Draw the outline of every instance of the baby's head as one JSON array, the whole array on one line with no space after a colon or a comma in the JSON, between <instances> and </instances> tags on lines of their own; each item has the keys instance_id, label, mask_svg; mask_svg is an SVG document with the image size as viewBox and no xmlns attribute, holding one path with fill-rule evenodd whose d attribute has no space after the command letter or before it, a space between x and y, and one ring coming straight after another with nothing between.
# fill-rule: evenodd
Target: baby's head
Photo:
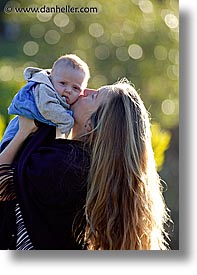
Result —
<instances>
[{"instance_id":1,"label":"baby's head","mask_svg":"<svg viewBox=\"0 0 197 275\"><path fill-rule=\"evenodd\" d=\"M55 89L60 96L65 97L66 100L68 104L73 104L78 98L80 94L87 86L88 81L90 76L89 69L86 63L77 56L73 54L69 54L62 56L54 62L51 73L51 80Z\"/></svg>"}]
</instances>

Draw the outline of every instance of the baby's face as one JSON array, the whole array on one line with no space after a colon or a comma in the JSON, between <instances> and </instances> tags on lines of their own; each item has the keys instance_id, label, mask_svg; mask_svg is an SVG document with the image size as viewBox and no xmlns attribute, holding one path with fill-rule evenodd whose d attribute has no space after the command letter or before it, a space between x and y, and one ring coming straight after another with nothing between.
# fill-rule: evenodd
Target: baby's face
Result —
<instances>
[{"instance_id":1,"label":"baby's face","mask_svg":"<svg viewBox=\"0 0 197 275\"><path fill-rule=\"evenodd\" d=\"M53 72L51 78L54 87L57 92L61 97L65 97L66 101L68 104L72 104L77 100L79 96L82 91L82 86L84 81L85 75L82 71L73 68L69 66L63 67L62 65L58 65L58 66Z\"/></svg>"}]
</instances>

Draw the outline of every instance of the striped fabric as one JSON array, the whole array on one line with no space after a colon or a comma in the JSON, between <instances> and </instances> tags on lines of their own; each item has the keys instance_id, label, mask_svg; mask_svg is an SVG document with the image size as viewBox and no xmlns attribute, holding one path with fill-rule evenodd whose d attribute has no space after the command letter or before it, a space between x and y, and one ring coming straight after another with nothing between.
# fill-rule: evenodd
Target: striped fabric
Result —
<instances>
[{"instance_id":1,"label":"striped fabric","mask_svg":"<svg viewBox=\"0 0 197 275\"><path fill-rule=\"evenodd\" d=\"M15 188L13 180L13 176L14 170L11 166L7 164L2 164L4 165L0 165L0 201L10 201L15 199L16 197Z\"/></svg>"},{"instance_id":2,"label":"striped fabric","mask_svg":"<svg viewBox=\"0 0 197 275\"><path fill-rule=\"evenodd\" d=\"M10 166L12 165L4 164L0 166L0 201L10 201L16 199L15 184L14 186L13 175L14 171L13 167ZM34 249L34 248L31 242L24 223L20 208L18 203L16 203L15 210L16 219L17 235L16 250L30 250Z\"/></svg>"},{"instance_id":3,"label":"striped fabric","mask_svg":"<svg viewBox=\"0 0 197 275\"><path fill-rule=\"evenodd\" d=\"M17 237L16 250L33 250L34 248L27 232L27 230L24 223L20 208L18 203L17 202L15 209L16 218L17 232Z\"/></svg>"}]
</instances>

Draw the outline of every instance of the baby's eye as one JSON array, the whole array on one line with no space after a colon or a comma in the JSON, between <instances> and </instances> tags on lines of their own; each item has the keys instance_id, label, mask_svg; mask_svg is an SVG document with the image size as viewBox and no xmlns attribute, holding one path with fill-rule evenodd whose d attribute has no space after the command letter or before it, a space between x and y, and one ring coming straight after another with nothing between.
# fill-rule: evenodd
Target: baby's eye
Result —
<instances>
[{"instance_id":1,"label":"baby's eye","mask_svg":"<svg viewBox=\"0 0 197 275\"><path fill-rule=\"evenodd\" d=\"M61 85L66 85L66 83L64 82L60 82Z\"/></svg>"},{"instance_id":2,"label":"baby's eye","mask_svg":"<svg viewBox=\"0 0 197 275\"><path fill-rule=\"evenodd\" d=\"M76 86L72 87L75 88L73 89L79 92L82 90L78 87Z\"/></svg>"}]
</instances>

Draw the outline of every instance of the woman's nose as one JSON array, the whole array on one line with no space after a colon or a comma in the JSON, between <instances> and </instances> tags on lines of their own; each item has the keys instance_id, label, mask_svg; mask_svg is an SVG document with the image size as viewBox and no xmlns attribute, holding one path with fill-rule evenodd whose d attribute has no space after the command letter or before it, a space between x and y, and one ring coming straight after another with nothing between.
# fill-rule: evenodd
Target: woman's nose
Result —
<instances>
[{"instance_id":1,"label":"woman's nose","mask_svg":"<svg viewBox=\"0 0 197 275\"><path fill-rule=\"evenodd\" d=\"M87 96L93 93L96 93L98 91L94 89L85 89L83 92L83 96Z\"/></svg>"}]
</instances>

